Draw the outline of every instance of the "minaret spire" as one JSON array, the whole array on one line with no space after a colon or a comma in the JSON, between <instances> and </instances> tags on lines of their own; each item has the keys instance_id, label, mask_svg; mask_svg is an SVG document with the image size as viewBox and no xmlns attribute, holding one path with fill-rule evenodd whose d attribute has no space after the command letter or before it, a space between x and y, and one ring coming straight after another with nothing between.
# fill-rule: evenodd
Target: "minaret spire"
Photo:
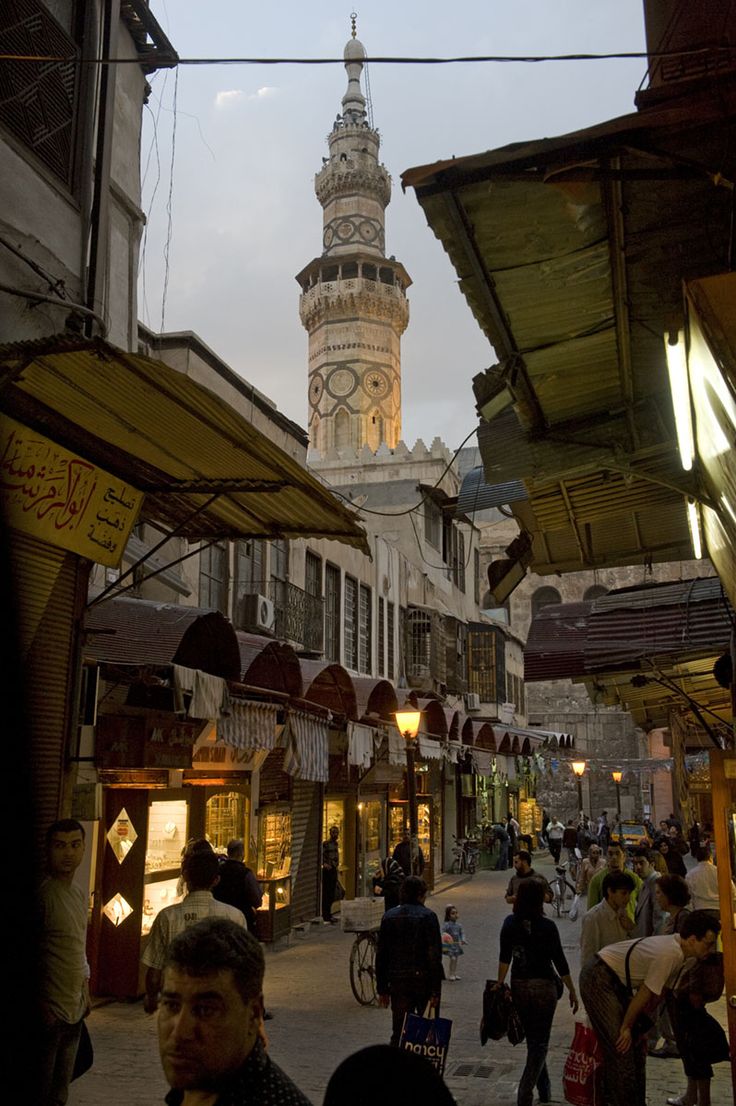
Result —
<instances>
[{"instance_id":1,"label":"minaret spire","mask_svg":"<svg viewBox=\"0 0 736 1106\"><path fill-rule=\"evenodd\" d=\"M351 34L343 53L349 84L328 139L329 153L315 179L315 190L323 211L322 254L307 265L297 277L301 287L300 318L309 335L309 426L312 449L324 458L344 449L395 447L401 436L401 367L400 338L408 322L409 308L405 292L412 281L401 263L385 254L385 210L391 195L391 177L379 160L380 134L369 122L360 81L367 54L357 37L356 14L351 13Z\"/></svg>"}]
</instances>

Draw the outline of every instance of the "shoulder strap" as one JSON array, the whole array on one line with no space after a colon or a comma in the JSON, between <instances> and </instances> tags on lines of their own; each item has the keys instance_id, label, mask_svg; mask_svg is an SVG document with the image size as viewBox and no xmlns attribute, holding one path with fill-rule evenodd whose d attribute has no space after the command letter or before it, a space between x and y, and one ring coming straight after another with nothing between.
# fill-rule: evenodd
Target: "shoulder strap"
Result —
<instances>
[{"instance_id":1,"label":"shoulder strap","mask_svg":"<svg viewBox=\"0 0 736 1106\"><path fill-rule=\"evenodd\" d=\"M636 940L632 943L627 951L625 960L626 985L629 996L633 997L634 992L632 987L630 969L630 959L635 947L646 938L641 938Z\"/></svg>"}]
</instances>

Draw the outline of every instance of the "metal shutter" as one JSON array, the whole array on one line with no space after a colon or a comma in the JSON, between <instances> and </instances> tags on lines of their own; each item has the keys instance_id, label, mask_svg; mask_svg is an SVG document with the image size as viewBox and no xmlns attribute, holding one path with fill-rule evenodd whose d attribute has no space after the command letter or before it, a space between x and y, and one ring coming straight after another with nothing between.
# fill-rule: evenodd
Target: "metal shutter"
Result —
<instances>
[{"instance_id":1,"label":"metal shutter","mask_svg":"<svg viewBox=\"0 0 736 1106\"><path fill-rule=\"evenodd\" d=\"M319 915L321 865L319 861L320 847L319 838L322 788L318 784L307 781L294 780L293 787L292 820L292 860L291 864L292 882L292 924L313 918Z\"/></svg>"}]
</instances>

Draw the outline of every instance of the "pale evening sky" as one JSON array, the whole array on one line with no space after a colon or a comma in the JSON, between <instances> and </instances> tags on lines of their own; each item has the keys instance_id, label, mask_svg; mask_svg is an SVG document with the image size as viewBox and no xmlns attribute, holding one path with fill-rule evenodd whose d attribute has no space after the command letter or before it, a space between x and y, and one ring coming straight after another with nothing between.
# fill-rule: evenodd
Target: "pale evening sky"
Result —
<instances>
[{"instance_id":1,"label":"pale evening sky","mask_svg":"<svg viewBox=\"0 0 736 1106\"><path fill-rule=\"evenodd\" d=\"M171 185L171 232L165 330L193 330L235 370L271 398L284 413L306 427L307 336L299 321L296 273L321 251L322 212L312 188L347 81L343 66L186 66L179 70L173 182L171 178L174 71L156 73L143 135L144 209L149 219L143 262L146 288L139 301L140 318L155 330L160 330ZM643 60L433 66L373 65L369 70L375 124L382 135L382 159L395 183L387 215L387 251L403 263L414 281L409 291L411 319L402 342L403 436L410 448L418 436L428 444L438 434L454 449L476 423L470 379L496 359L456 286L454 270L428 226L412 190L402 195L398 179L405 168L453 156L464 156L518 141L562 134L634 110L633 98L647 67ZM606 53L644 50L642 0L409 0L369 0L358 6L358 35L369 55L423 56ZM264 4L235 0L213 0L207 6L193 0L152 0L151 6L181 57L340 57L349 35L351 5L325 0Z\"/></svg>"}]
</instances>

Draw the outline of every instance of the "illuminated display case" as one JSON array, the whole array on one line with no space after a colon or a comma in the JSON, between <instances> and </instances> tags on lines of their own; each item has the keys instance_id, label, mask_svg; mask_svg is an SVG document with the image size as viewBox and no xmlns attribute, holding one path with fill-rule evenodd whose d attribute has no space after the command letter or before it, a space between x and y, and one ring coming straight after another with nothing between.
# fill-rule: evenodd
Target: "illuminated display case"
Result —
<instances>
[{"instance_id":1,"label":"illuminated display case","mask_svg":"<svg viewBox=\"0 0 736 1106\"><path fill-rule=\"evenodd\" d=\"M256 914L256 925L258 938L265 942L270 942L289 934L291 926L291 906L290 902L291 888L290 876L286 875L279 878L263 879L259 880L263 891L263 904Z\"/></svg>"},{"instance_id":2,"label":"illuminated display case","mask_svg":"<svg viewBox=\"0 0 736 1106\"><path fill-rule=\"evenodd\" d=\"M290 809L274 807L262 810L259 819L259 832L257 866L257 874L260 881L288 877L290 871L292 822Z\"/></svg>"},{"instance_id":3,"label":"illuminated display case","mask_svg":"<svg viewBox=\"0 0 736 1106\"><path fill-rule=\"evenodd\" d=\"M165 907L181 901L184 890L180 881L182 852L186 844L187 836L188 807L186 799L172 799L163 801L152 801L149 807L148 832L146 846L142 911L141 916L141 936L147 937L157 914Z\"/></svg>"},{"instance_id":4,"label":"illuminated display case","mask_svg":"<svg viewBox=\"0 0 736 1106\"><path fill-rule=\"evenodd\" d=\"M249 810L248 799L243 793L233 790L212 795L206 802L205 815L205 835L216 851L224 851L232 839L244 839L247 847L247 834L246 830Z\"/></svg>"}]
</instances>

